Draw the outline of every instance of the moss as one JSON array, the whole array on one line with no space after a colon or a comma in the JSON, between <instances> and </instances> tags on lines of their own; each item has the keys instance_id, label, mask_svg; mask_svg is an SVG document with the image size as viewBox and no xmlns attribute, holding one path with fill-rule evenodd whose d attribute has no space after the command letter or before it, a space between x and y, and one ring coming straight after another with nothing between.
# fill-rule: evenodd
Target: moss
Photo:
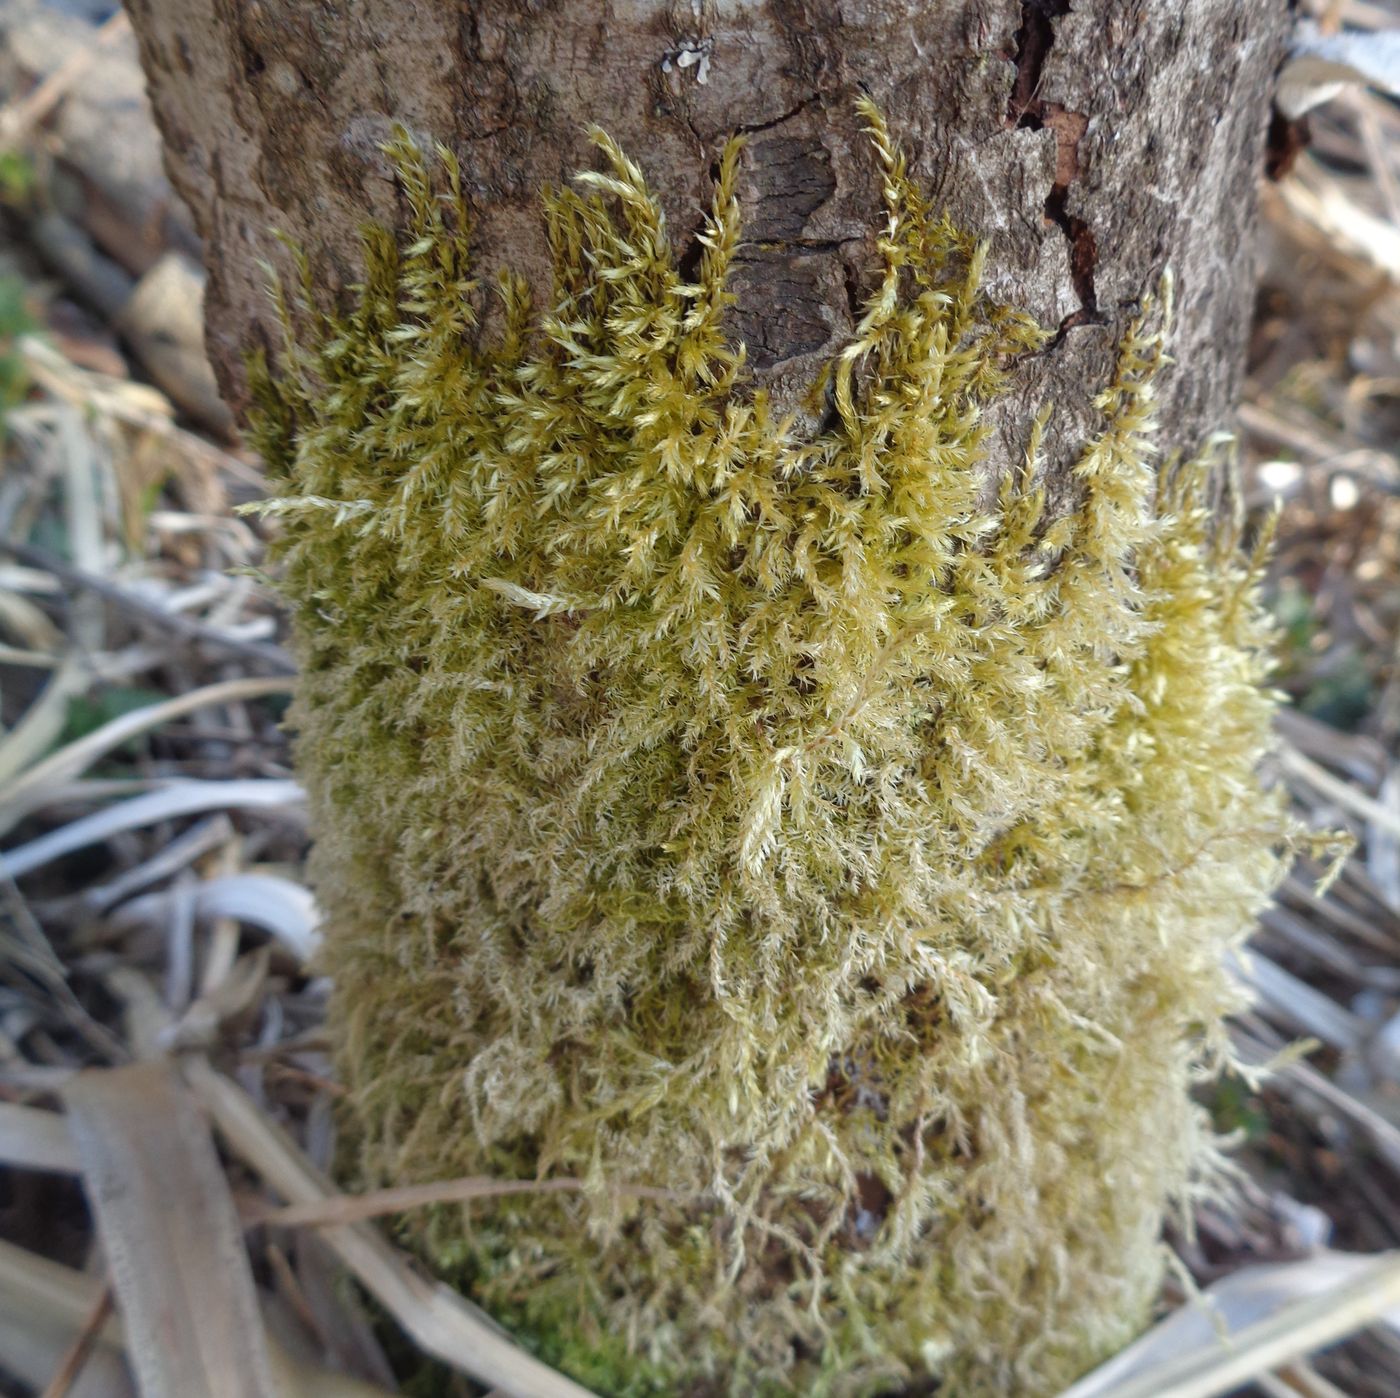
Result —
<instances>
[{"instance_id":1,"label":"moss","mask_svg":"<svg viewBox=\"0 0 1400 1398\"><path fill-rule=\"evenodd\" d=\"M1051 412L1027 422L1024 461L993 460L981 420L1018 356L1044 342L1033 322L979 290L985 248L929 212L874 110L865 111L885 173L884 279L823 385L831 411L815 431L778 417L723 331L727 269L738 243L737 142L725 153L695 281L683 278L641 171L601 133L604 169L544 199L556 281L538 314L519 280L500 280L501 333L482 334L455 163L440 151L440 179L406 138L393 147L412 221L403 239L367 234L365 289L343 318L294 304L277 373L259 372L260 447L278 475L279 552L303 669L294 720L318 838L313 861L364 1180L578 1175L581 1196L516 1196L433 1213L415 1232L422 1251L574 1373L608 1393L873 1394L931 1374L956 1396L1049 1393L1133 1336L1157 1294L1163 1215L1217 1178L1214 1137L1190 1090L1228 1057L1222 1021L1238 996L1221 963L1280 874L1292 830L1255 775L1271 724L1257 558L1240 557L1234 527L1212 523L1207 464L1154 464L1152 384L1163 363L1164 306L1148 303L1125 336L1096 437L1078 447L1073 510L1051 518L1040 483Z\"/></svg>"}]
</instances>

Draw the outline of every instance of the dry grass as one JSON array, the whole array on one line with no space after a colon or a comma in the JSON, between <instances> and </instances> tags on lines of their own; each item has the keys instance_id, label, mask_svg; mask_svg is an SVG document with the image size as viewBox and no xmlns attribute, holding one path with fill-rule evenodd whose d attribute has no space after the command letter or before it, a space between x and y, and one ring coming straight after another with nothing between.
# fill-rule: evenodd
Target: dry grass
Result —
<instances>
[{"instance_id":1,"label":"dry grass","mask_svg":"<svg viewBox=\"0 0 1400 1398\"><path fill-rule=\"evenodd\" d=\"M329 1183L337 1087L321 1034L326 985L305 970L315 943L315 907L299 879L307 838L279 721L290 672L276 608L257 574L260 539L230 508L261 493L256 464L178 425L168 401L148 386L78 366L103 360L41 336L0 339L0 378L25 385L7 407L0 474L0 1350L0 1391L58 1394L167 1393L364 1395L391 1392L420 1354L443 1365L442 1393L580 1394L518 1350L466 1302L421 1277L373 1216L492 1188L492 1181L452 1180L406 1196L347 1201ZM1295 705L1281 720L1277 774L1311 824L1349 829L1357 851L1325 893L1320 869L1298 868L1262 921L1246 968L1259 1003L1235 1028L1242 1059L1273 1072L1228 1083L1213 1101L1220 1122L1240 1130L1241 1200L1235 1209L1202 1209L1192 1235L1172 1238L1179 1282L1159 1331L1069 1392L1073 1398L1201 1397L1250 1385L1264 1395L1400 1395L1400 629L1400 109L1377 96L1351 93L1312 118L1315 148L1266 199L1269 239L1242 429L1253 506L1286 498L1273 592L1287 635L1282 681ZM1388 6L1317 3L1323 23L1387 24ZM28 297L42 321L42 287L31 281Z\"/></svg>"}]
</instances>

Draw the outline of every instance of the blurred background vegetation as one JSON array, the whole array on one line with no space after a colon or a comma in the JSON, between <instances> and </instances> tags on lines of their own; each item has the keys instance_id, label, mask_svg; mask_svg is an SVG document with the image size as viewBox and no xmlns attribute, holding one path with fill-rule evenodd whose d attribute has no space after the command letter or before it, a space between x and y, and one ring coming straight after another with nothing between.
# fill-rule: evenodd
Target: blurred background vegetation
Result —
<instances>
[{"instance_id":1,"label":"blurred background vegetation","mask_svg":"<svg viewBox=\"0 0 1400 1398\"><path fill-rule=\"evenodd\" d=\"M315 940L315 907L300 878L307 837L281 725L292 668L276 603L260 575L261 537L233 508L262 494L259 464L240 446L202 353L199 242L166 182L127 23L104 0L0 0L0 1070L0 1393L216 1392L461 1393L535 1391L481 1359L493 1345L470 1310L427 1289L401 1255L353 1221L472 1195L470 1180L413 1197L347 1200L328 1186L338 1089L322 1032L326 985L306 968ZM1256 521L1283 504L1268 593L1279 624L1280 745L1273 772L1312 826L1349 831L1357 849L1324 892L1322 867L1299 866L1260 921L1245 975L1259 1002L1235 1027L1241 1067L1209 1092L1220 1128L1238 1133L1241 1195L1231 1206L1205 1199L1169 1240L1177 1264L1163 1314L1202 1287L1241 1340L1222 1348L1209 1321L1168 1331L1137 1371L1082 1393L1400 1395L1400 104L1355 85L1275 138L1275 176L1263 187L1263 253L1239 438L1246 506ZM1352 31L1379 46L1400 43L1400 3L1312 0L1297 7L1327 32ZM126 1339L112 1327L105 1255L139 1260L120 1288ZM267 1355L247 1362L250 1387L220 1387L218 1355ZM178 1080L161 1066L177 1049L194 1069ZM203 1339L191 1349L170 1343L165 1323ZM123 1201L88 1210L101 1180ZM220 1128L216 1154L194 1098ZM122 1071L77 1080L84 1066Z\"/></svg>"}]
</instances>

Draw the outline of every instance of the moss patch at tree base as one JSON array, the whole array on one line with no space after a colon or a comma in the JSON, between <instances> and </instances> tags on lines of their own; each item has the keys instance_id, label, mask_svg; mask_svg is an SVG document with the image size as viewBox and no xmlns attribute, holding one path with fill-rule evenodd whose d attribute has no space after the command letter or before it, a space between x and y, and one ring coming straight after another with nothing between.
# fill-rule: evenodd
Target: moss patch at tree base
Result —
<instances>
[{"instance_id":1,"label":"moss patch at tree base","mask_svg":"<svg viewBox=\"0 0 1400 1398\"><path fill-rule=\"evenodd\" d=\"M1134 1335L1157 1294L1163 1215L1218 1182L1218 1155L1190 1087L1229 1058L1222 1019L1241 999L1222 963L1279 877L1294 831L1255 773L1269 740L1268 627L1255 598L1258 564L1208 509L1206 464L1154 464L1151 385L1163 362L1163 309L1145 305L1098 400L1103 429L1077 453L1071 511L1050 517L1040 481L1050 410L1027 422L1024 461L992 460L980 417L1042 332L979 290L985 248L930 213L874 110L866 112L885 176L884 279L822 386L815 430L776 417L723 332L727 270L739 240L736 142L725 152L695 280L682 275L640 170L601 133L605 169L545 198L556 284L539 313L520 280L502 278L503 333L481 336L456 164L441 152L444 192L411 142L393 148L412 221L404 240L371 230L360 303L339 319L294 305L278 370L259 370L259 444L277 480L278 547L303 670L293 718L318 841L313 862L363 1179L406 1182L469 1174L584 1180L581 1194L500 1198L436 1212L414 1231L423 1253L569 1372L606 1394L879 1394L932 1375L955 1397L1050 1394Z\"/></svg>"}]
</instances>

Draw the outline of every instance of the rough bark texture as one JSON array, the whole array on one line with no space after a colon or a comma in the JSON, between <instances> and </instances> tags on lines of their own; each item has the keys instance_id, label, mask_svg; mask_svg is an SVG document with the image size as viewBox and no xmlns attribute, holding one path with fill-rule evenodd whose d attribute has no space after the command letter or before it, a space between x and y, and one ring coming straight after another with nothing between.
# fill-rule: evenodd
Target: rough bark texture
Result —
<instances>
[{"instance_id":1,"label":"rough bark texture","mask_svg":"<svg viewBox=\"0 0 1400 1398\"><path fill-rule=\"evenodd\" d=\"M404 235L373 237L362 305L257 375L262 448L285 525L279 548L302 669L295 723L318 839L313 868L366 1179L562 1173L588 1181L587 1196L517 1201L427 1230L424 1251L563 1368L606 1394L870 1395L918 1377L962 1398L1050 1394L1129 1337L1158 1290L1162 1217L1215 1158L1187 1085L1207 1069L1235 994L1222 961L1275 881L1290 834L1254 780L1270 726L1251 574L1211 532L1201 467L1176 471L1160 493L1147 435L1162 348L1155 316L1133 316L1170 265L1180 294L1163 443L1189 449L1228 419L1251 290L1248 250L1270 83L1286 37L1287 0L767 0L767 4L540 3L132 1L174 176L207 240L212 356L237 400L243 350L279 339L259 268L276 226L303 248L328 302L357 281L366 214ZM382 154L396 122L461 158L479 272L510 265L560 310L527 330L515 287L503 343L476 343L460 209L444 222L413 144ZM552 270L539 192L598 160L584 123L620 141L604 201L554 201ZM796 407L826 369L834 408L798 432L779 430L736 367L733 339L779 404ZM987 290L1051 328L1050 342L975 292L980 257L928 208L988 242ZM665 1183L665 1206L632 1215L611 1182ZM1009 479L1047 399L1057 404L1045 450ZM669 248L646 190L664 201Z\"/></svg>"},{"instance_id":2,"label":"rough bark texture","mask_svg":"<svg viewBox=\"0 0 1400 1398\"><path fill-rule=\"evenodd\" d=\"M707 204L714 160L731 132L749 132L743 192L746 231L733 324L761 375L791 401L849 335L872 268L879 191L852 99L863 88L883 107L919 178L961 226L991 239L990 289L1060 330L1051 348L1019 369L1024 398L1003 409L1003 423L1026 422L1025 405L1050 398L1071 415L1087 411L1090 386L1103 382L1128 315L1169 264L1176 272L1180 311L1173 347L1179 366L1163 390L1167 443L1189 448L1229 419L1249 309L1255 198L1268 98L1288 27L1287 0L688 0L497 0L485 5L433 0L370 0L339 8L285 0L130 0L174 183L190 204L206 244L211 276L207 306L211 355L231 401L243 404L242 353L270 335L262 259L277 258L270 229L290 234L310 252L319 282L332 295L358 278L358 229L368 210L393 224L396 194L380 145L396 121L458 152L478 214L478 265L489 273L506 263L538 279L546 267L537 193L594 160L582 126L600 123L638 160L665 202L675 245L685 248Z\"/></svg>"}]
</instances>

